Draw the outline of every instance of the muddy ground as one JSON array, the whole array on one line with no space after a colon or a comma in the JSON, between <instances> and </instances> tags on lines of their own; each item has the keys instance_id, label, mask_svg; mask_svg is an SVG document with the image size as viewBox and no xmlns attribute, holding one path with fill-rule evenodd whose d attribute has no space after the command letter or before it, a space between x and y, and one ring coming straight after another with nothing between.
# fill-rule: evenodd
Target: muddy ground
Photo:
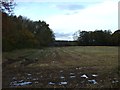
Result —
<instances>
[{"instance_id":1,"label":"muddy ground","mask_svg":"<svg viewBox=\"0 0 120 90\"><path fill-rule=\"evenodd\" d=\"M95 67L92 68L88 67L75 67L67 69L51 69L39 68L35 69L31 68L32 69L28 68L20 67L22 68L9 68L9 70L4 69L3 74L3 88L9 87L10 88L21 88L21 87L25 88L29 87L34 88L118 88L119 86L119 79L118 75L112 72L109 72L105 74L99 73ZM25 83L25 82L29 82L30 83Z\"/></svg>"},{"instance_id":2,"label":"muddy ground","mask_svg":"<svg viewBox=\"0 0 120 90\"><path fill-rule=\"evenodd\" d=\"M2 75L2 87L5 88L119 88L120 80L118 73L119 73L117 65L118 65L118 63L116 59L118 58L116 53L117 49L113 47L107 47L109 48L103 47L83 47L79 49L79 47L69 47L61 48L63 47L59 48L51 48L43 50L24 50L20 51L20 50L12 52L8 52L4 54L3 54Z\"/></svg>"}]
</instances>

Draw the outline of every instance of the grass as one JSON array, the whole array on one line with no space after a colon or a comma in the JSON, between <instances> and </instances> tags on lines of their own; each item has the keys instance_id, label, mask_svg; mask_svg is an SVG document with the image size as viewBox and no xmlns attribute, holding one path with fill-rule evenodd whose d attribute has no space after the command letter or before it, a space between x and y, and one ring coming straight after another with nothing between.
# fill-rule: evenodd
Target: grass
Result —
<instances>
[{"instance_id":1,"label":"grass","mask_svg":"<svg viewBox=\"0 0 120 90\"><path fill-rule=\"evenodd\" d=\"M97 73L102 76L99 78L102 79L106 78L106 82L104 82L105 85L103 86L108 87L109 85L107 82L110 80L106 77L109 77L114 78L114 76L117 76L118 69L118 47L99 46L72 46L70 47L54 47L43 49L28 49L18 50L10 52L3 52L3 62L5 62L7 58L8 59L14 59L15 62L11 63L12 64L7 63L6 67L3 67L3 73L7 78L6 74L9 73L10 76L10 72L15 73L13 72L14 70L16 71L20 69L24 70L20 72L17 73L20 73L26 71L35 73L37 69L38 70L42 72L42 71L46 70L46 73L54 70L57 72L58 70L56 69L62 70L66 70L67 73L70 70L72 70L78 67L79 67L83 68L81 70L82 73ZM24 66L21 65L21 62L25 63L24 62L23 58L28 58L28 60L32 60L30 63ZM33 61L37 58L38 58L38 61L36 62ZM86 86L87 87L94 87L94 85ZM19 57L22 57L20 60ZM7 86L6 84L5 86ZM109 76L110 75L112 76Z\"/></svg>"}]
</instances>

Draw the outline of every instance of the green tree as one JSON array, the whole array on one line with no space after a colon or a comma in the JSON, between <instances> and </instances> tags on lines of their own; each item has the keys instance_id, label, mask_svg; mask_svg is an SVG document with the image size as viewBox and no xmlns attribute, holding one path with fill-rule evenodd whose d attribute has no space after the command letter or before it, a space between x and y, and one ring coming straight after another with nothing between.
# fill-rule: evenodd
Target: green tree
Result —
<instances>
[{"instance_id":1,"label":"green tree","mask_svg":"<svg viewBox=\"0 0 120 90\"><path fill-rule=\"evenodd\" d=\"M120 46L120 30L116 30L112 35L112 41L113 45L115 45Z\"/></svg>"},{"instance_id":2,"label":"green tree","mask_svg":"<svg viewBox=\"0 0 120 90\"><path fill-rule=\"evenodd\" d=\"M97 30L93 31L81 31L79 35L78 40L79 45L112 45L111 42L112 41L111 36L111 31L109 30L103 30L105 31L101 30Z\"/></svg>"},{"instance_id":3,"label":"green tree","mask_svg":"<svg viewBox=\"0 0 120 90\"><path fill-rule=\"evenodd\" d=\"M40 21L34 23L36 23L35 26L36 24L35 28L34 33L40 44L40 46L47 46L54 41L54 36L53 31L49 28L49 24L45 24L47 23L44 21L42 21L38 20Z\"/></svg>"}]
</instances>

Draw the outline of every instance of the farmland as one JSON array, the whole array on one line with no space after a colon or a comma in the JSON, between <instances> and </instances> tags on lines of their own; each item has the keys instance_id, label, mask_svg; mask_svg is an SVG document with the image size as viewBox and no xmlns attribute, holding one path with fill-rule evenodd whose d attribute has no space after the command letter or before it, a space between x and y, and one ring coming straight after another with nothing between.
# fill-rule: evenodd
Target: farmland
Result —
<instances>
[{"instance_id":1,"label":"farmland","mask_svg":"<svg viewBox=\"0 0 120 90\"><path fill-rule=\"evenodd\" d=\"M26 88L30 87L35 88L118 88L119 81L118 72L118 47L100 46L73 46L69 47L54 47L39 49L27 49L17 50L10 52L4 52L3 55L3 59L2 63L3 67L3 88L9 87L16 88Z\"/></svg>"}]
</instances>

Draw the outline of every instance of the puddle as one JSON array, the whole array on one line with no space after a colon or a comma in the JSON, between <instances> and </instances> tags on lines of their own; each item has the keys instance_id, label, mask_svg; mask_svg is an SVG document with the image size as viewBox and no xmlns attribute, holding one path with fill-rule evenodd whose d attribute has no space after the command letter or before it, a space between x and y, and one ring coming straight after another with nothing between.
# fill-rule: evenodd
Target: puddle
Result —
<instances>
[{"instance_id":1,"label":"puddle","mask_svg":"<svg viewBox=\"0 0 120 90\"><path fill-rule=\"evenodd\" d=\"M70 76L70 78L75 78L77 76L72 75L74 76Z\"/></svg>"},{"instance_id":2,"label":"puddle","mask_svg":"<svg viewBox=\"0 0 120 90\"><path fill-rule=\"evenodd\" d=\"M38 84L40 82L36 81L35 84Z\"/></svg>"},{"instance_id":3,"label":"puddle","mask_svg":"<svg viewBox=\"0 0 120 90\"><path fill-rule=\"evenodd\" d=\"M97 80L88 80L89 83L94 84L99 84L95 81Z\"/></svg>"},{"instance_id":4,"label":"puddle","mask_svg":"<svg viewBox=\"0 0 120 90\"><path fill-rule=\"evenodd\" d=\"M38 75L42 74L38 72L39 73L35 73Z\"/></svg>"},{"instance_id":5,"label":"puddle","mask_svg":"<svg viewBox=\"0 0 120 90\"><path fill-rule=\"evenodd\" d=\"M54 82L50 82L47 84L51 85L55 85L55 83Z\"/></svg>"},{"instance_id":6,"label":"puddle","mask_svg":"<svg viewBox=\"0 0 120 90\"><path fill-rule=\"evenodd\" d=\"M16 77L11 78L14 80L16 80Z\"/></svg>"},{"instance_id":7,"label":"puddle","mask_svg":"<svg viewBox=\"0 0 120 90\"><path fill-rule=\"evenodd\" d=\"M60 82L56 83L52 82L47 83L50 85L56 85L54 84L63 85L67 85L67 82Z\"/></svg>"},{"instance_id":8,"label":"puddle","mask_svg":"<svg viewBox=\"0 0 120 90\"><path fill-rule=\"evenodd\" d=\"M77 66L76 70L80 70L82 68L78 67Z\"/></svg>"},{"instance_id":9,"label":"puddle","mask_svg":"<svg viewBox=\"0 0 120 90\"><path fill-rule=\"evenodd\" d=\"M42 67L43 66L50 66L47 64L42 64L38 65Z\"/></svg>"},{"instance_id":10,"label":"puddle","mask_svg":"<svg viewBox=\"0 0 120 90\"><path fill-rule=\"evenodd\" d=\"M93 77L97 77L99 75L93 74L92 75Z\"/></svg>"},{"instance_id":11,"label":"puddle","mask_svg":"<svg viewBox=\"0 0 120 90\"><path fill-rule=\"evenodd\" d=\"M113 83L118 83L119 82L117 78L113 78L112 83L115 84Z\"/></svg>"},{"instance_id":12,"label":"puddle","mask_svg":"<svg viewBox=\"0 0 120 90\"><path fill-rule=\"evenodd\" d=\"M76 73L70 73L70 75L74 75Z\"/></svg>"},{"instance_id":13,"label":"puddle","mask_svg":"<svg viewBox=\"0 0 120 90\"><path fill-rule=\"evenodd\" d=\"M38 60L37 56L34 60L37 61L38 61Z\"/></svg>"},{"instance_id":14,"label":"puddle","mask_svg":"<svg viewBox=\"0 0 120 90\"><path fill-rule=\"evenodd\" d=\"M31 74L26 74L29 76L31 76Z\"/></svg>"},{"instance_id":15,"label":"puddle","mask_svg":"<svg viewBox=\"0 0 120 90\"><path fill-rule=\"evenodd\" d=\"M60 73L64 72L62 71L64 70L60 70Z\"/></svg>"},{"instance_id":16,"label":"puddle","mask_svg":"<svg viewBox=\"0 0 120 90\"><path fill-rule=\"evenodd\" d=\"M23 80L21 80L17 82L19 82L20 83L25 81Z\"/></svg>"},{"instance_id":17,"label":"puddle","mask_svg":"<svg viewBox=\"0 0 120 90\"><path fill-rule=\"evenodd\" d=\"M119 81L118 80L114 80L114 81L111 82L113 83L118 83Z\"/></svg>"},{"instance_id":18,"label":"puddle","mask_svg":"<svg viewBox=\"0 0 120 90\"><path fill-rule=\"evenodd\" d=\"M81 83L85 83L85 81L81 81Z\"/></svg>"},{"instance_id":19,"label":"puddle","mask_svg":"<svg viewBox=\"0 0 120 90\"><path fill-rule=\"evenodd\" d=\"M33 83L31 82L26 82L22 80L18 81L17 83L17 81L11 82L10 85L13 86L20 86L31 85Z\"/></svg>"},{"instance_id":20,"label":"puddle","mask_svg":"<svg viewBox=\"0 0 120 90\"><path fill-rule=\"evenodd\" d=\"M88 78L88 76L84 74L85 75L80 76L83 78Z\"/></svg>"},{"instance_id":21,"label":"puddle","mask_svg":"<svg viewBox=\"0 0 120 90\"><path fill-rule=\"evenodd\" d=\"M66 77L62 76L59 78L63 79Z\"/></svg>"},{"instance_id":22,"label":"puddle","mask_svg":"<svg viewBox=\"0 0 120 90\"><path fill-rule=\"evenodd\" d=\"M27 77L28 80L32 79L32 77Z\"/></svg>"},{"instance_id":23,"label":"puddle","mask_svg":"<svg viewBox=\"0 0 120 90\"><path fill-rule=\"evenodd\" d=\"M43 78L42 74L40 77Z\"/></svg>"},{"instance_id":24,"label":"puddle","mask_svg":"<svg viewBox=\"0 0 120 90\"><path fill-rule=\"evenodd\" d=\"M59 85L67 85L67 82L60 82Z\"/></svg>"},{"instance_id":25,"label":"puddle","mask_svg":"<svg viewBox=\"0 0 120 90\"><path fill-rule=\"evenodd\" d=\"M33 78L34 81L39 79L37 78Z\"/></svg>"},{"instance_id":26,"label":"puddle","mask_svg":"<svg viewBox=\"0 0 120 90\"><path fill-rule=\"evenodd\" d=\"M28 80L31 78L27 77Z\"/></svg>"}]
</instances>

